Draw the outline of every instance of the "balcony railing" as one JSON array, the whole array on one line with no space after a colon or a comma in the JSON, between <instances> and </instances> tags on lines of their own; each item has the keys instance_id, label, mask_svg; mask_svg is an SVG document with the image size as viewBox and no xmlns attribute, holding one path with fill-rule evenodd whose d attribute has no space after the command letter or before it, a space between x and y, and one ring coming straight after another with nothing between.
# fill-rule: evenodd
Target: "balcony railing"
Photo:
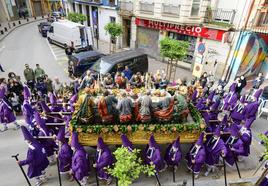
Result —
<instances>
[{"instance_id":1,"label":"balcony railing","mask_svg":"<svg viewBox=\"0 0 268 186\"><path fill-rule=\"evenodd\" d=\"M179 16L180 12L180 5L175 6L177 5L167 4L162 4L162 14L167 15L175 16Z\"/></svg>"},{"instance_id":2,"label":"balcony railing","mask_svg":"<svg viewBox=\"0 0 268 186\"><path fill-rule=\"evenodd\" d=\"M236 11L234 10L230 10L218 9L214 10L208 9L207 8L205 18L205 22L210 23L218 23L216 22L220 23L233 24L233 22L235 17Z\"/></svg>"},{"instance_id":3,"label":"balcony railing","mask_svg":"<svg viewBox=\"0 0 268 186\"><path fill-rule=\"evenodd\" d=\"M131 1L125 2L127 1L120 1L119 4L120 12L124 14L132 14L133 12L133 2Z\"/></svg>"},{"instance_id":4,"label":"balcony railing","mask_svg":"<svg viewBox=\"0 0 268 186\"><path fill-rule=\"evenodd\" d=\"M153 14L154 10L154 3L142 2L140 2L140 11L144 13Z\"/></svg>"}]
</instances>

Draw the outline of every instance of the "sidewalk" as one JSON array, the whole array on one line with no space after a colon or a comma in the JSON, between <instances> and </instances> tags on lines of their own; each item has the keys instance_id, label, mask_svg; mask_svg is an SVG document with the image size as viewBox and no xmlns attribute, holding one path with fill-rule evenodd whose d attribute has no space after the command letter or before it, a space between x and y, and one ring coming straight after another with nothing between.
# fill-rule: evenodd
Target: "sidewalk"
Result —
<instances>
[{"instance_id":1,"label":"sidewalk","mask_svg":"<svg viewBox=\"0 0 268 186\"><path fill-rule=\"evenodd\" d=\"M47 18L47 16L42 16L44 17L35 17L37 18L32 17L24 19L21 19L13 21L7 22L1 22L0 25L0 42L6 37L14 30L19 27L30 23L42 20Z\"/></svg>"}]
</instances>

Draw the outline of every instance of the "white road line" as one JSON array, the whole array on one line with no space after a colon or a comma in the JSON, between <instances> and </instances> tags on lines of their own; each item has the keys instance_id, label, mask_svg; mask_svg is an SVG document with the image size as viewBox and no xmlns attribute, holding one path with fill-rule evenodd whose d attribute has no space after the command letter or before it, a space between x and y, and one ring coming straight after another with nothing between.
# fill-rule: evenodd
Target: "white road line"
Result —
<instances>
[{"instance_id":1,"label":"white road line","mask_svg":"<svg viewBox=\"0 0 268 186\"><path fill-rule=\"evenodd\" d=\"M47 41L49 40L46 40L48 47L49 47L51 52L54 57L55 60L57 60L57 59L56 55L55 55L53 50L49 42Z\"/></svg>"}]
</instances>

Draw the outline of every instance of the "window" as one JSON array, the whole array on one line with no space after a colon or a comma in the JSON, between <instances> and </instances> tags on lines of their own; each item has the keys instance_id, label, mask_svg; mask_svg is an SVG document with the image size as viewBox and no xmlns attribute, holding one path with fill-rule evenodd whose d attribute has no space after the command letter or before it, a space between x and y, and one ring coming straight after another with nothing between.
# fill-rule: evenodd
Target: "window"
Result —
<instances>
[{"instance_id":1,"label":"window","mask_svg":"<svg viewBox=\"0 0 268 186\"><path fill-rule=\"evenodd\" d=\"M115 23L116 22L116 18L111 16L110 17L110 21L111 23Z\"/></svg>"},{"instance_id":2,"label":"window","mask_svg":"<svg viewBox=\"0 0 268 186\"><path fill-rule=\"evenodd\" d=\"M83 14L82 13L82 6L83 5L79 4L79 13Z\"/></svg>"},{"instance_id":3,"label":"window","mask_svg":"<svg viewBox=\"0 0 268 186\"><path fill-rule=\"evenodd\" d=\"M262 15L261 22L261 26L266 25L268 25L268 13L263 13Z\"/></svg>"},{"instance_id":4,"label":"window","mask_svg":"<svg viewBox=\"0 0 268 186\"><path fill-rule=\"evenodd\" d=\"M191 16L198 16L199 15L200 5L200 1L202 0L193 0L191 12Z\"/></svg>"},{"instance_id":5,"label":"window","mask_svg":"<svg viewBox=\"0 0 268 186\"><path fill-rule=\"evenodd\" d=\"M109 0L109 6L115 6L115 0Z\"/></svg>"}]
</instances>

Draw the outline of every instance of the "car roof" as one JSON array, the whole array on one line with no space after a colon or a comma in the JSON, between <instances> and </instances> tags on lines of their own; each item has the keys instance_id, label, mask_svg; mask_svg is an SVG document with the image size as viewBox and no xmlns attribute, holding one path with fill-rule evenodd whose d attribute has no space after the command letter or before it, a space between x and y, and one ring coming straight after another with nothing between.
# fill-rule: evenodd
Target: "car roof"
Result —
<instances>
[{"instance_id":1,"label":"car roof","mask_svg":"<svg viewBox=\"0 0 268 186\"><path fill-rule=\"evenodd\" d=\"M145 55L147 55L140 50L138 49L135 50L128 50L116 53L102 57L102 60L109 63L113 64L117 64L119 62L129 59Z\"/></svg>"},{"instance_id":2,"label":"car roof","mask_svg":"<svg viewBox=\"0 0 268 186\"><path fill-rule=\"evenodd\" d=\"M86 52L82 52L74 54L73 56L79 60L89 57L100 56L100 55L104 55L105 54L95 51L84 51Z\"/></svg>"},{"instance_id":3,"label":"car roof","mask_svg":"<svg viewBox=\"0 0 268 186\"><path fill-rule=\"evenodd\" d=\"M59 20L55 22L52 23L55 25L57 24L60 25L70 28L82 27L86 27L84 25L77 23L67 20Z\"/></svg>"}]
</instances>

